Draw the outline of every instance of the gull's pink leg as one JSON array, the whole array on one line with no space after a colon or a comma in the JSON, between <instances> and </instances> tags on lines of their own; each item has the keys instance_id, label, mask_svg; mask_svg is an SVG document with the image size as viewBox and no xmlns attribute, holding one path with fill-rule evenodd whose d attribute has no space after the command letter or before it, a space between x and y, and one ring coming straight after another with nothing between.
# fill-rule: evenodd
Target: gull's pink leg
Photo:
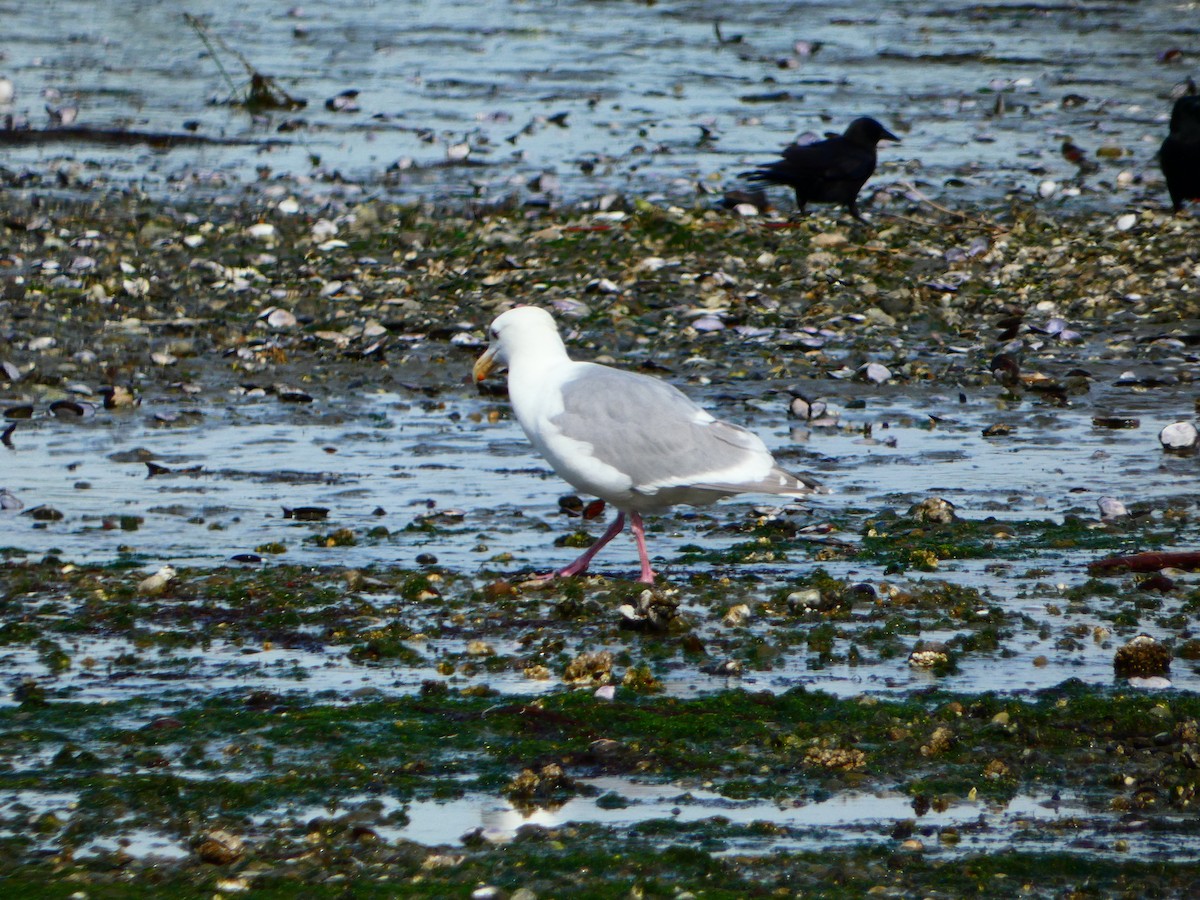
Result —
<instances>
[{"instance_id":1,"label":"gull's pink leg","mask_svg":"<svg viewBox=\"0 0 1200 900\"><path fill-rule=\"evenodd\" d=\"M585 572L594 556L608 543L623 530L625 522L625 514L619 511L616 518L606 531L594 544L572 563L555 573L556 577L571 576ZM641 523L640 518L634 513L634 519L640 531Z\"/></svg>"},{"instance_id":2,"label":"gull's pink leg","mask_svg":"<svg viewBox=\"0 0 1200 900\"><path fill-rule=\"evenodd\" d=\"M655 577L647 553L644 530L643 521L639 513L635 511L630 513L631 530L637 544L641 566L641 573L639 582L653 585Z\"/></svg>"}]
</instances>

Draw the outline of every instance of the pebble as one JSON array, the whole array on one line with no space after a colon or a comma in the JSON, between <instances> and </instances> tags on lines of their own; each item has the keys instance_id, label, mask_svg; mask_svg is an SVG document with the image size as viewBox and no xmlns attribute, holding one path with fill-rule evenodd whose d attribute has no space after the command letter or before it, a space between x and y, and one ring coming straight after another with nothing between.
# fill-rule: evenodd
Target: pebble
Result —
<instances>
[{"instance_id":1,"label":"pebble","mask_svg":"<svg viewBox=\"0 0 1200 900\"><path fill-rule=\"evenodd\" d=\"M1166 426L1160 431L1159 441L1166 452L1186 452L1196 448L1198 436L1197 428L1189 422L1180 421Z\"/></svg>"}]
</instances>

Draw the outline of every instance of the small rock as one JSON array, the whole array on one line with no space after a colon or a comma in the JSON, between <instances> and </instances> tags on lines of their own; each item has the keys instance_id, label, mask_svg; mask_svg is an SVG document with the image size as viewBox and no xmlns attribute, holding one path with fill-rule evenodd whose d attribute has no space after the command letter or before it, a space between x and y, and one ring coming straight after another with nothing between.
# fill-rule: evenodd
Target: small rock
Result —
<instances>
[{"instance_id":1,"label":"small rock","mask_svg":"<svg viewBox=\"0 0 1200 900\"><path fill-rule=\"evenodd\" d=\"M935 497L923 500L909 509L908 514L914 521L935 524L947 524L957 521L956 509L953 503L944 499Z\"/></svg>"},{"instance_id":2,"label":"small rock","mask_svg":"<svg viewBox=\"0 0 1200 900\"><path fill-rule=\"evenodd\" d=\"M1116 651L1113 664L1116 675L1127 678L1146 678L1167 675L1171 661L1171 651L1149 635L1141 634L1131 640Z\"/></svg>"},{"instance_id":3,"label":"small rock","mask_svg":"<svg viewBox=\"0 0 1200 900\"><path fill-rule=\"evenodd\" d=\"M202 861L216 865L226 865L236 861L241 858L245 850L244 841L239 837L223 830L214 830L201 839L196 848L197 855Z\"/></svg>"},{"instance_id":4,"label":"small rock","mask_svg":"<svg viewBox=\"0 0 1200 900\"><path fill-rule=\"evenodd\" d=\"M611 679L613 660L612 654L608 651L598 651L596 652L584 652L568 663L564 671L563 680L569 684L591 684L602 685L608 683Z\"/></svg>"},{"instance_id":5,"label":"small rock","mask_svg":"<svg viewBox=\"0 0 1200 900\"><path fill-rule=\"evenodd\" d=\"M744 625L750 619L752 614L750 608L747 604L737 604L728 610L723 619L723 623L729 627L738 627Z\"/></svg>"},{"instance_id":6,"label":"small rock","mask_svg":"<svg viewBox=\"0 0 1200 900\"><path fill-rule=\"evenodd\" d=\"M920 751L923 756L930 757L940 755L952 747L955 742L955 735L949 727L939 726L932 733L927 744L921 746Z\"/></svg>"},{"instance_id":7,"label":"small rock","mask_svg":"<svg viewBox=\"0 0 1200 900\"><path fill-rule=\"evenodd\" d=\"M945 644L934 641L920 641L908 656L908 663L911 667L921 669L930 669L947 666L951 663L951 656Z\"/></svg>"}]
</instances>

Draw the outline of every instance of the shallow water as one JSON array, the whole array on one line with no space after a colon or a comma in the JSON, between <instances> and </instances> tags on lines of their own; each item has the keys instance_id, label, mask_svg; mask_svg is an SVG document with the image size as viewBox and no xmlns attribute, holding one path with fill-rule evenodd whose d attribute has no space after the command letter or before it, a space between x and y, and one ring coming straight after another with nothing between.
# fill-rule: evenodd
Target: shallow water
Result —
<instances>
[{"instance_id":1,"label":"shallow water","mask_svg":"<svg viewBox=\"0 0 1200 900\"><path fill-rule=\"evenodd\" d=\"M4 545L34 555L52 552L76 562L104 562L128 554L147 565L214 565L276 541L287 548L276 560L307 563L415 565L417 555L432 552L445 567L471 573L501 553L513 555L509 568L562 566L575 555L536 530L537 522L566 527L556 501L570 491L535 454L512 418L488 421L488 411L505 408L462 387L427 406L393 393L339 396L298 406L266 396L207 406L160 398L131 411L104 411L78 421L45 416L20 422L9 447L0 448L6 463L3 484L25 507L4 512ZM1156 437L1162 427L1191 414L1190 385L1131 392L1104 378L1069 408L1047 407L1029 399L1006 399L997 387L969 396L915 388L824 382L821 393L839 419L832 427L811 427L786 418L787 385L765 383L747 408L720 408L721 415L754 428L788 468L814 473L828 493L813 497L811 520L844 506L904 510L930 495L950 500L967 519L1098 519L1097 500L1106 496L1150 506L1179 495L1198 474L1197 457L1164 454ZM741 497L698 512L685 507L656 520L663 526L652 538L651 553L669 562L676 554L671 545L707 543L691 520L745 516L764 499ZM351 547L325 548L312 538L345 526L361 532L377 526L388 529L388 537ZM463 536L453 540L404 529L431 514ZM622 573L621 555L633 556L622 538L597 561L601 570ZM1092 418L1115 413L1139 420L1137 428L1098 428ZM325 507L329 516L316 522L286 518L286 508ZM60 521L38 521L30 512L46 505L64 514ZM1013 429L1006 436L984 437L984 428L999 424ZM687 388L704 402L704 389ZM166 469L153 475L147 462Z\"/></svg>"},{"instance_id":2,"label":"shallow water","mask_svg":"<svg viewBox=\"0 0 1200 900\"><path fill-rule=\"evenodd\" d=\"M1149 829L1146 821L1094 815L1066 797L1019 795L1004 803L969 801L916 813L910 796L898 793L844 792L822 799L775 802L733 800L696 785L668 784L607 776L580 780L580 785L596 794L548 806L519 808L505 800L468 794L455 800L401 802L386 796L350 796L331 806L288 805L253 816L253 827L295 830L318 820L351 814L361 807L371 809L370 821L407 820L408 825L376 824L372 829L383 841L413 841L431 847L456 845L469 834L496 845L511 841L523 827L554 828L584 822L625 830L652 821L734 827L732 835L704 838L708 852L729 855L812 851L869 843L892 844L898 827L907 828L928 852L946 858L982 852L1017 851L1118 854L1125 858L1148 859L1200 851L1200 845L1185 821L1161 818ZM100 837L80 847L76 854L83 857L120 851L131 856L163 860L182 859L190 852L187 843L146 827L123 829L120 838ZM75 807L71 794L22 790L0 794L0 834L13 819L52 814L69 821ZM735 830L749 825L763 836Z\"/></svg>"},{"instance_id":3,"label":"shallow water","mask_svg":"<svg viewBox=\"0 0 1200 900\"><path fill-rule=\"evenodd\" d=\"M944 200L997 198L1012 190L1034 195L1043 180L1059 185L1051 203L1126 205L1148 195L1161 204L1161 185L1123 187L1114 201L1107 197L1120 170L1159 181L1154 156L1170 110L1169 93L1191 72L1186 56L1169 54L1180 42L1176 9L1167 3L1061 5L883 2L857 13L836 2L807 3L781 19L778 3L740 2L717 42L714 21L730 17L730 5L714 0L657 3L550 0L480 4L456 0L363 4L341 0L293 9L256 0L234 6L202 0L187 8L204 22L234 91L176 6L122 0L99 5L76 0L50 0L42 4L5 4L0 72L13 80L17 97L6 111L40 129L49 121L43 106L78 106L80 126L180 133L188 126L201 136L254 143L158 151L52 142L6 149L6 167L53 171L64 166L76 184L130 184L149 191L214 190L286 174L319 192L347 178L373 194L494 201L512 194L522 201L660 192L689 201L697 190L728 187L748 164L764 161L801 132L839 131L856 115L875 115L903 137L903 144L884 148L877 184L912 179ZM238 55L308 106L254 117L224 102L244 90L249 76ZM1059 149L1068 138L1092 158L1102 145L1115 153L1081 183ZM358 90L358 112L330 111L324 101L348 89ZM469 147L467 162L448 160Z\"/></svg>"},{"instance_id":4,"label":"shallow water","mask_svg":"<svg viewBox=\"0 0 1200 900\"><path fill-rule=\"evenodd\" d=\"M4 546L35 558L51 553L76 563L131 558L143 567L236 565L238 555L305 565L418 567L428 553L440 567L484 579L565 565L578 551L553 546L554 538L578 526L557 511L566 488L534 454L513 420L486 417L496 405L463 388L446 393L430 411L392 393L340 401L336 413L319 401L303 407L247 398L164 427L156 404L68 423L51 417L25 422L12 438L5 485L26 507L6 514ZM1096 502L1105 495L1154 509L1168 502L1192 504L1198 459L1163 454L1156 433L1191 399L1185 388L1131 394L1101 383L1075 407L1050 409L989 395L972 397L831 383L830 401L842 414L837 427L807 428L785 418L783 386L764 385L757 408L722 412L754 426L788 467L817 473L830 492L785 514L811 526L854 509L905 511L930 495L951 500L963 518L1005 523L1077 516L1101 528ZM745 672L739 680L700 675L689 665L662 675L666 690L685 697L733 687L782 691L802 684L841 695L906 692L936 683L952 690L1037 690L1071 678L1109 684L1115 637L1093 612L1064 616L1052 610L1087 576L1088 553L1047 547L997 565L996 559L943 561L934 574L909 573L898 581L944 580L983 591L983 602L1041 624L1007 642L1008 660L977 652L963 657L958 673L938 679L898 658L867 665L815 665L807 654L788 655L767 672ZM424 665L368 668L347 659L345 649L259 649L218 641L203 653L170 653L115 677L104 665L128 649L122 640L80 639L74 651L101 664L57 675L55 687L80 700L115 699L153 690L167 699L181 690L179 667L214 690L263 682L275 690L351 695L360 688L408 694L432 677L438 659L463 657L467 638L439 638L427 612L414 610L413 631L433 630L433 638L414 645L427 661ZM721 526L754 516L763 499L743 497L703 510L681 509L652 521L649 548L669 581L681 583L710 564L679 562L682 547L722 550L738 540ZM538 693L558 686L514 671L450 677L452 687L480 683L506 693ZM601 554L594 571L618 578L633 577L636 555L627 536ZM787 564L745 564L767 592L815 565L798 558ZM835 577L881 585L891 581L875 566L852 561L821 563ZM1106 629L1070 653L1055 647L1066 625ZM1138 429L1095 428L1093 413L1114 408L1141 420ZM18 649L0 657L0 672L19 673L37 665L34 651ZM1200 668L1180 659L1171 673L1175 688L1200 689ZM283 509L301 506L326 506L329 518L314 522L284 518ZM359 536L355 546L325 546L322 537L344 527ZM483 634L497 653L518 655L513 635ZM62 512L61 521L37 522L29 512L45 505ZM999 421L1015 426L1006 437L984 438L982 429ZM434 533L409 528L431 514L445 527ZM146 458L173 471L149 476ZM924 633L923 640L949 640L955 633ZM854 543L856 534L835 532L831 537ZM866 408L843 408L856 396ZM1159 634L1148 617L1140 629ZM700 628L720 635L719 622ZM598 535L604 518L589 526Z\"/></svg>"}]
</instances>

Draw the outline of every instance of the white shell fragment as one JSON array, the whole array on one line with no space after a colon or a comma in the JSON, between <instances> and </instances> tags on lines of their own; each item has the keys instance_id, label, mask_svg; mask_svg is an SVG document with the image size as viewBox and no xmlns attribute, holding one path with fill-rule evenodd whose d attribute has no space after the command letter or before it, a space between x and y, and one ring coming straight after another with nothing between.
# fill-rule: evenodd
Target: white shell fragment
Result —
<instances>
[{"instance_id":1,"label":"white shell fragment","mask_svg":"<svg viewBox=\"0 0 1200 900\"><path fill-rule=\"evenodd\" d=\"M874 384L881 384L889 381L892 377L891 371L885 366L881 364L872 362L862 366L857 370L856 374L859 379Z\"/></svg>"},{"instance_id":2,"label":"white shell fragment","mask_svg":"<svg viewBox=\"0 0 1200 900\"><path fill-rule=\"evenodd\" d=\"M746 604L737 604L729 609L726 613L723 619L724 624L729 627L737 627L745 625L752 615L750 607Z\"/></svg>"},{"instance_id":3,"label":"white shell fragment","mask_svg":"<svg viewBox=\"0 0 1200 900\"><path fill-rule=\"evenodd\" d=\"M1160 431L1159 441L1166 452L1187 452L1196 448L1199 434L1196 427L1188 422L1181 421L1170 424Z\"/></svg>"},{"instance_id":4,"label":"white shell fragment","mask_svg":"<svg viewBox=\"0 0 1200 900\"><path fill-rule=\"evenodd\" d=\"M296 326L297 320L294 314L287 310L276 307L267 309L260 315L260 319L266 320L267 325L274 329L288 329Z\"/></svg>"},{"instance_id":5,"label":"white shell fragment","mask_svg":"<svg viewBox=\"0 0 1200 900\"><path fill-rule=\"evenodd\" d=\"M1128 231L1136 224L1137 216L1131 212L1118 217L1115 224L1118 231Z\"/></svg>"},{"instance_id":6,"label":"white shell fragment","mask_svg":"<svg viewBox=\"0 0 1200 900\"><path fill-rule=\"evenodd\" d=\"M1098 501L1100 516L1103 521L1112 521L1130 516L1126 506L1121 501L1111 497L1102 497Z\"/></svg>"},{"instance_id":7,"label":"white shell fragment","mask_svg":"<svg viewBox=\"0 0 1200 900\"><path fill-rule=\"evenodd\" d=\"M246 230L247 235L253 238L261 240L268 240L274 237L276 233L276 227L270 223L259 222L249 226Z\"/></svg>"},{"instance_id":8,"label":"white shell fragment","mask_svg":"<svg viewBox=\"0 0 1200 900\"><path fill-rule=\"evenodd\" d=\"M137 594L144 596L153 596L161 593L176 575L176 570L172 567L167 565L162 567L155 573L140 582L137 587Z\"/></svg>"}]
</instances>

